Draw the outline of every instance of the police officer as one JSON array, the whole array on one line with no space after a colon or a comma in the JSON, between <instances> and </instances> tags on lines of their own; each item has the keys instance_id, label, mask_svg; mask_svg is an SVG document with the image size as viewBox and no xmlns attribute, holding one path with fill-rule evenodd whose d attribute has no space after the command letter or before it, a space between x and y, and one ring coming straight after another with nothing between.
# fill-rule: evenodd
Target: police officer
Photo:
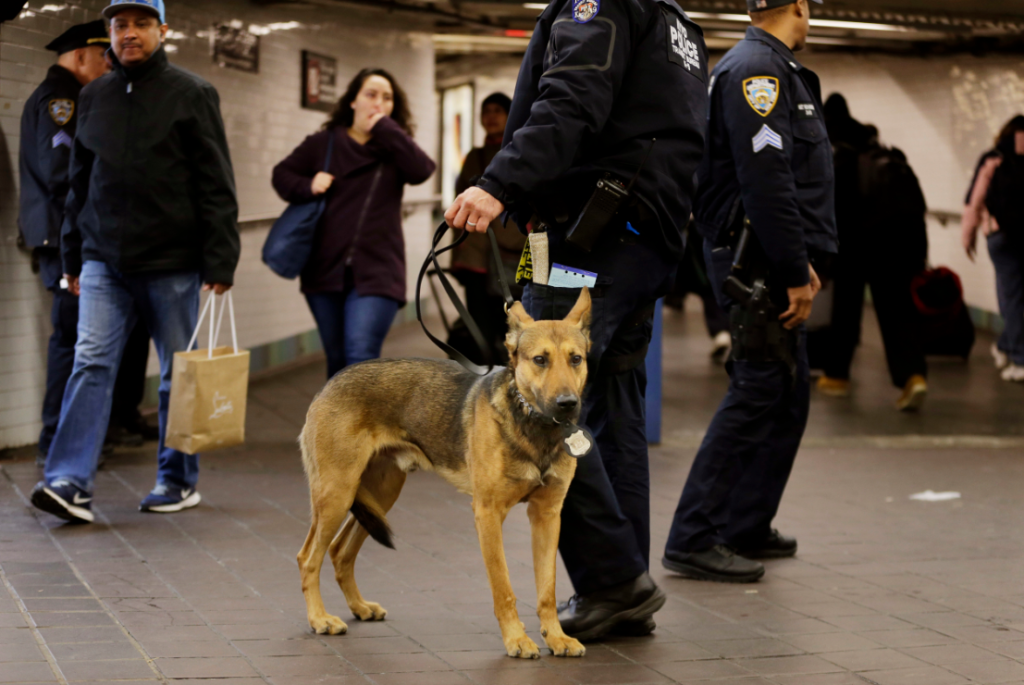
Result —
<instances>
[{"instance_id":1,"label":"police officer","mask_svg":"<svg viewBox=\"0 0 1024 685\"><path fill-rule=\"evenodd\" d=\"M78 97L82 87L106 73L109 68L104 56L111 43L104 22L98 20L74 26L45 47L59 54L57 64L50 67L46 78L27 100L22 114L20 160L20 200L19 225L25 244L34 250L43 284L54 296L51 314L53 332L49 341L47 361L47 380L42 414L43 426L39 441L39 456L44 460L57 425L64 389L72 369L78 317L78 298L69 292L63 274L59 247L65 200L69 186L68 173L70 156L76 131Z\"/></svg>"},{"instance_id":2,"label":"police officer","mask_svg":"<svg viewBox=\"0 0 1024 685\"><path fill-rule=\"evenodd\" d=\"M520 225L547 232L551 274L548 284L528 283L522 301L534 319L563 319L578 298L579 287L555 287L560 266L591 273L593 303L588 383L581 418L595 437L596 449L580 460L564 505L559 548L577 594L558 612L565 633L582 640L597 639L612 631L646 634L654 627L652 616L666 600L649 575L649 479L644 409L645 376L644 359L652 328L655 300L669 291L683 248L682 234L695 191L694 176L704 148L708 76L703 34L674 0L554 0L540 16L523 62L502 148L476 186L463 192L444 215L451 226L479 232L506 209Z\"/></svg>"},{"instance_id":3,"label":"police officer","mask_svg":"<svg viewBox=\"0 0 1024 685\"><path fill-rule=\"evenodd\" d=\"M809 403L809 373L803 327L820 284L812 263L837 251L831 150L823 120L818 76L798 63L793 53L804 47L809 29L809 0L747 0L752 25L741 42L725 55L713 71L707 150L699 173L700 183L695 212L698 230L705 236L707 261L718 301L730 311L733 340L729 389L696 457L673 521L662 565L688 578L750 583L762 577L765 567L755 559L795 555L797 543L771 527L806 425Z\"/></svg>"}]
</instances>

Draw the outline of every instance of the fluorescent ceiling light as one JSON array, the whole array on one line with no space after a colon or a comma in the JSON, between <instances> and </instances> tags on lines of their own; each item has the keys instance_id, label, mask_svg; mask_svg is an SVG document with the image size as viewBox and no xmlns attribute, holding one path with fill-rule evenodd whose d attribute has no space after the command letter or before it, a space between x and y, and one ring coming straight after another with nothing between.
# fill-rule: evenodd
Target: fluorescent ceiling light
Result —
<instances>
[{"instance_id":1,"label":"fluorescent ceiling light","mask_svg":"<svg viewBox=\"0 0 1024 685\"><path fill-rule=\"evenodd\" d=\"M523 7L527 9L535 10L539 10L543 11L548 7L548 3L523 3Z\"/></svg>"},{"instance_id":2,"label":"fluorescent ceiling light","mask_svg":"<svg viewBox=\"0 0 1024 685\"><path fill-rule=\"evenodd\" d=\"M820 19L810 19L810 25L815 27L878 31L897 31L901 32L913 30L908 27L890 24L884 24L861 22ZM750 20L748 15L699 12L687 12L688 16L694 19L714 20L746 23Z\"/></svg>"}]
</instances>

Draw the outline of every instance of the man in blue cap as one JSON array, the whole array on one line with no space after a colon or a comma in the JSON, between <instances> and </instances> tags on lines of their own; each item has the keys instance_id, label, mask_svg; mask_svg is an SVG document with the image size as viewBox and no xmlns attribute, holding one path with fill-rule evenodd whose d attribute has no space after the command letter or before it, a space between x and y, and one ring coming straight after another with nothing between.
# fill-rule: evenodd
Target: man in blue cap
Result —
<instances>
[{"instance_id":1,"label":"man in blue cap","mask_svg":"<svg viewBox=\"0 0 1024 685\"><path fill-rule=\"evenodd\" d=\"M700 182L694 209L697 228L705 239L706 262L718 302L730 312L733 345L729 368L731 384L696 457L673 520L662 565L686 577L725 582L754 582L766 572L756 559L795 555L797 543L771 527L807 422L809 403L809 375L804 324L820 284L813 266L837 251L832 155L822 111L819 79L793 56L806 45L810 16L808 0L747 0L752 24L743 40L718 62L711 77L708 142L699 174Z\"/></svg>"},{"instance_id":2,"label":"man in blue cap","mask_svg":"<svg viewBox=\"0 0 1024 685\"><path fill-rule=\"evenodd\" d=\"M198 505L198 457L164 447L173 354L185 349L198 318L199 287L221 294L230 288L240 252L234 179L216 89L198 77L169 63L162 44L168 30L162 0L115 0L102 13L109 20L113 71L82 90L70 169L70 181L61 240L64 273L72 293L80 293L80 323L73 370L64 395L60 421L50 449L42 482L32 492L33 505L70 521L92 522L92 488L104 427L111 411L111 389L127 336L140 316L148 326L160 358L161 380L159 391L160 440L156 486L140 505L141 511L169 513Z\"/></svg>"},{"instance_id":3,"label":"man in blue cap","mask_svg":"<svg viewBox=\"0 0 1024 685\"><path fill-rule=\"evenodd\" d=\"M74 26L49 43L45 48L58 53L57 63L49 68L46 78L26 101L21 120L19 228L25 245L33 250L44 287L53 294L51 317L53 332L49 341L47 359L47 379L42 412L43 427L39 441L39 459L44 461L58 423L64 389L72 370L78 318L78 299L68 291L67 282L63 281L59 245L64 206L68 190L68 167L76 129L79 94L83 87L109 71L104 54L111 44L103 20L96 21Z\"/></svg>"}]
</instances>

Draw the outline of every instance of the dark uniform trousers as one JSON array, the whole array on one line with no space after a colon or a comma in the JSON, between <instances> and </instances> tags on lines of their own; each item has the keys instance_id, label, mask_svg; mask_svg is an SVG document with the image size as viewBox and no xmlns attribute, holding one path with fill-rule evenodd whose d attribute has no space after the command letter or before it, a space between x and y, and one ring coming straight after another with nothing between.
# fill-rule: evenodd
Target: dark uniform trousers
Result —
<instances>
[{"instance_id":1,"label":"dark uniform trousers","mask_svg":"<svg viewBox=\"0 0 1024 685\"><path fill-rule=\"evenodd\" d=\"M702 551L720 543L739 548L758 546L770 533L770 524L776 513L789 477L808 418L810 391L810 380L805 333L801 330L797 345L795 383L786 364L782 362L757 363L746 361L730 361L727 366L730 377L729 389L714 418L696 457L673 519L666 550L679 553ZM734 304L721 292L734 256L729 249L713 251L706 245L705 254L710 276L718 300L726 310ZM783 289L782 298L775 304L788 306Z\"/></svg>"},{"instance_id":2,"label":"dark uniform trousers","mask_svg":"<svg viewBox=\"0 0 1024 685\"><path fill-rule=\"evenodd\" d=\"M41 457L47 454L59 421L64 391L73 368L79 313L79 298L60 286L63 270L58 249L36 248L43 286L52 293L51 322L53 330L48 342L46 386L42 411L43 427L40 434L38 452ZM111 421L126 426L134 425L145 390L145 378L149 349L149 336L147 327L140 321L133 330L123 353L114 390Z\"/></svg>"},{"instance_id":3,"label":"dark uniform trousers","mask_svg":"<svg viewBox=\"0 0 1024 685\"><path fill-rule=\"evenodd\" d=\"M653 316L638 320L635 313L666 294L671 288L676 265L664 259L658 251L643 244L622 244L616 237L625 231L622 225L608 227L605 239L590 254L560 243L557 234L551 232L551 262L598 273L597 286L592 289L591 348L588 358L588 378L580 421L595 435L595 449L580 461L563 505L559 549L577 594L587 594L633 579L648 570L650 545L649 473L645 408L646 372L642 357L637 367L616 374L602 370L602 359L623 357L644 349L651 339ZM564 318L576 302L580 289L557 288L529 283L522 299L526 311L536 320Z\"/></svg>"}]
</instances>

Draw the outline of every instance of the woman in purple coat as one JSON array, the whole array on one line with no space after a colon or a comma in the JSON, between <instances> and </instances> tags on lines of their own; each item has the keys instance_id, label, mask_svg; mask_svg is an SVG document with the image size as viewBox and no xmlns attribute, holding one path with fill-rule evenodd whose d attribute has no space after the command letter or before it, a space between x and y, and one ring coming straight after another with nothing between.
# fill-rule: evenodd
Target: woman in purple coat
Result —
<instances>
[{"instance_id":1,"label":"woman in purple coat","mask_svg":"<svg viewBox=\"0 0 1024 685\"><path fill-rule=\"evenodd\" d=\"M301 288L317 323L328 364L328 378L349 364L379 357L382 344L399 307L405 304L406 274L401 209L404 184L419 184L429 179L436 165L412 139L413 126L406 96L391 75L382 69L364 69L353 79L322 131L310 136L273 170L273 186L282 199L290 203L306 202L328 192L326 208L316 232L312 254L301 275ZM330 137L335 141L329 172L323 172Z\"/></svg>"}]
</instances>

